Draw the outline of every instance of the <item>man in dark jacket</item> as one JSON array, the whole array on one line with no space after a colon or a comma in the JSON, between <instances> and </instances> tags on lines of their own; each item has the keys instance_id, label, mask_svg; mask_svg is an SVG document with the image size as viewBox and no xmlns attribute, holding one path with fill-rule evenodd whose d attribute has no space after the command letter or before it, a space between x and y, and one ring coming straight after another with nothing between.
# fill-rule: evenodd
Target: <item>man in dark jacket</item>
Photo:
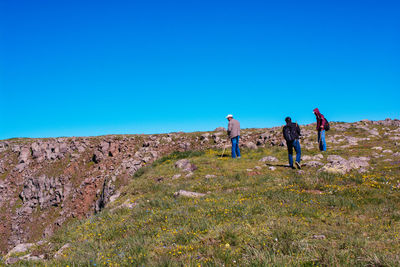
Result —
<instances>
[{"instance_id":1,"label":"man in dark jacket","mask_svg":"<svg viewBox=\"0 0 400 267\"><path fill-rule=\"evenodd\" d=\"M296 153L296 159L295 163L297 167L297 168L301 169L301 163L300 165L301 157L301 148L300 144L299 139L301 135L300 128L297 123L292 123L291 119L292 118L288 117L285 120L286 124L283 128L283 135L285 139L287 144L289 163L290 167L294 169L293 162L293 148L295 149Z\"/></svg>"},{"instance_id":2,"label":"man in dark jacket","mask_svg":"<svg viewBox=\"0 0 400 267\"><path fill-rule=\"evenodd\" d=\"M316 128L318 132L318 139L319 147L320 151L326 151L327 147L326 149L325 133L325 129L324 129L326 122L325 118L320 112L318 108L315 108L313 111L316 117L317 122L317 126Z\"/></svg>"}]
</instances>

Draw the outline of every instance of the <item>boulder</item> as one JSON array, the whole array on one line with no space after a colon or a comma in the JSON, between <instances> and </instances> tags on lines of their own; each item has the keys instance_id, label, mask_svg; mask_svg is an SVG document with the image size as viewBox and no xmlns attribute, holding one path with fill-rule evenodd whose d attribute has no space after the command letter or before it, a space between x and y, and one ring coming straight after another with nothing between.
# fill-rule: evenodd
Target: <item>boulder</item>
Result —
<instances>
[{"instance_id":1,"label":"boulder","mask_svg":"<svg viewBox=\"0 0 400 267\"><path fill-rule=\"evenodd\" d=\"M188 178L193 176L195 174L192 172L188 172L185 176L185 178Z\"/></svg>"},{"instance_id":2,"label":"boulder","mask_svg":"<svg viewBox=\"0 0 400 267\"><path fill-rule=\"evenodd\" d=\"M190 163L191 162L187 159L180 159L182 160L178 160L175 164L175 167L183 170L188 172L192 172L196 170L197 168L194 164Z\"/></svg>"},{"instance_id":3,"label":"boulder","mask_svg":"<svg viewBox=\"0 0 400 267\"><path fill-rule=\"evenodd\" d=\"M174 140L170 137L169 136L165 137L163 137L162 136L161 141L168 143L172 142Z\"/></svg>"},{"instance_id":4,"label":"boulder","mask_svg":"<svg viewBox=\"0 0 400 267\"><path fill-rule=\"evenodd\" d=\"M45 159L45 152L42 144L38 142L34 142L36 143L32 143L31 147L32 153L32 157L38 162L43 162Z\"/></svg>"},{"instance_id":5,"label":"boulder","mask_svg":"<svg viewBox=\"0 0 400 267\"><path fill-rule=\"evenodd\" d=\"M243 145L247 148L250 149L257 149L257 145L252 142L247 142Z\"/></svg>"},{"instance_id":6,"label":"boulder","mask_svg":"<svg viewBox=\"0 0 400 267\"><path fill-rule=\"evenodd\" d=\"M5 264L10 265L16 264L20 259L16 257L8 257L7 259L6 257Z\"/></svg>"},{"instance_id":7,"label":"boulder","mask_svg":"<svg viewBox=\"0 0 400 267\"><path fill-rule=\"evenodd\" d=\"M364 172L369 167L369 163L367 162L371 159L367 157L351 157L347 160L337 155L331 155L329 156L328 157L328 164L327 164L320 169L320 171L323 171L331 173L335 173L344 174L350 171L355 169L359 169L359 172Z\"/></svg>"},{"instance_id":8,"label":"boulder","mask_svg":"<svg viewBox=\"0 0 400 267\"><path fill-rule=\"evenodd\" d=\"M92 156L92 161L97 164L101 162L104 158L104 155L99 151L95 151L93 155Z\"/></svg>"},{"instance_id":9,"label":"boulder","mask_svg":"<svg viewBox=\"0 0 400 267\"><path fill-rule=\"evenodd\" d=\"M279 160L275 157L271 156L266 156L259 160L261 162L276 162Z\"/></svg>"},{"instance_id":10,"label":"boulder","mask_svg":"<svg viewBox=\"0 0 400 267\"><path fill-rule=\"evenodd\" d=\"M111 157L114 157L118 155L120 151L120 147L119 147L118 143L111 143L109 149L108 155Z\"/></svg>"},{"instance_id":11,"label":"boulder","mask_svg":"<svg viewBox=\"0 0 400 267\"><path fill-rule=\"evenodd\" d=\"M44 255L35 256L30 254L25 255L18 258L21 260L26 261L39 261L44 259Z\"/></svg>"},{"instance_id":12,"label":"boulder","mask_svg":"<svg viewBox=\"0 0 400 267\"><path fill-rule=\"evenodd\" d=\"M205 196L207 194L202 193L192 192L191 191L179 190L179 191L174 193L174 197L183 196L185 197L196 198Z\"/></svg>"},{"instance_id":13,"label":"boulder","mask_svg":"<svg viewBox=\"0 0 400 267\"><path fill-rule=\"evenodd\" d=\"M215 143L219 143L221 140L220 135L224 134L222 132L218 132L213 134L212 133L212 137Z\"/></svg>"},{"instance_id":14,"label":"boulder","mask_svg":"<svg viewBox=\"0 0 400 267\"><path fill-rule=\"evenodd\" d=\"M5 257L5 258L9 258L10 257L14 254L21 253L23 253L27 251L33 246L36 245L33 243L21 243L23 244L19 244L9 251Z\"/></svg>"},{"instance_id":15,"label":"boulder","mask_svg":"<svg viewBox=\"0 0 400 267\"><path fill-rule=\"evenodd\" d=\"M323 240L321 239L326 239L325 235L314 235L313 234L312 239L318 239Z\"/></svg>"},{"instance_id":16,"label":"boulder","mask_svg":"<svg viewBox=\"0 0 400 267\"><path fill-rule=\"evenodd\" d=\"M174 180L179 178L183 175L179 174L175 174L177 175L172 176L173 181Z\"/></svg>"},{"instance_id":17,"label":"boulder","mask_svg":"<svg viewBox=\"0 0 400 267\"><path fill-rule=\"evenodd\" d=\"M31 154L31 152L30 148L25 147L21 149L18 160L18 163L27 163Z\"/></svg>"},{"instance_id":18,"label":"boulder","mask_svg":"<svg viewBox=\"0 0 400 267\"><path fill-rule=\"evenodd\" d=\"M323 159L323 155L322 154L318 154L314 156L312 156L306 155L301 158L304 161L310 161L310 160L314 161L318 161L322 159Z\"/></svg>"},{"instance_id":19,"label":"boulder","mask_svg":"<svg viewBox=\"0 0 400 267\"><path fill-rule=\"evenodd\" d=\"M128 199L125 201L120 205L111 209L111 211L115 211L115 210L124 208L128 209L132 209L137 205L136 202L135 202L130 199Z\"/></svg>"},{"instance_id":20,"label":"boulder","mask_svg":"<svg viewBox=\"0 0 400 267\"><path fill-rule=\"evenodd\" d=\"M314 160L318 160L319 159L320 160L324 158L325 157L321 154L318 154L313 157Z\"/></svg>"},{"instance_id":21,"label":"boulder","mask_svg":"<svg viewBox=\"0 0 400 267\"><path fill-rule=\"evenodd\" d=\"M121 193L118 191L116 192L111 197L110 195L109 202L109 203L113 203L115 201L120 197Z\"/></svg>"},{"instance_id":22,"label":"boulder","mask_svg":"<svg viewBox=\"0 0 400 267\"><path fill-rule=\"evenodd\" d=\"M134 158L130 158L132 159L124 159L121 164L120 167L124 171L128 173L129 175L133 175L136 171L142 167L142 161L139 160Z\"/></svg>"},{"instance_id":23,"label":"boulder","mask_svg":"<svg viewBox=\"0 0 400 267\"><path fill-rule=\"evenodd\" d=\"M207 141L210 136L210 133L205 133L200 136L200 140L206 140Z\"/></svg>"},{"instance_id":24,"label":"boulder","mask_svg":"<svg viewBox=\"0 0 400 267\"><path fill-rule=\"evenodd\" d=\"M63 257L63 255L67 249L71 246L70 243L68 243L64 244L55 254L54 257L55 259L59 259Z\"/></svg>"},{"instance_id":25,"label":"boulder","mask_svg":"<svg viewBox=\"0 0 400 267\"><path fill-rule=\"evenodd\" d=\"M105 141L102 141L100 144L100 149L103 155L106 155L108 152L110 147L110 143Z\"/></svg>"},{"instance_id":26,"label":"boulder","mask_svg":"<svg viewBox=\"0 0 400 267\"><path fill-rule=\"evenodd\" d=\"M181 144L180 142L179 147L185 151L187 151L191 149L191 144L188 142L184 142L182 143Z\"/></svg>"},{"instance_id":27,"label":"boulder","mask_svg":"<svg viewBox=\"0 0 400 267\"><path fill-rule=\"evenodd\" d=\"M27 165L26 163L20 163L16 165L15 168L16 171L21 172L24 170Z\"/></svg>"},{"instance_id":28,"label":"boulder","mask_svg":"<svg viewBox=\"0 0 400 267\"><path fill-rule=\"evenodd\" d=\"M302 165L309 167L316 167L321 166L324 164L319 161L309 161L307 162L306 162Z\"/></svg>"},{"instance_id":29,"label":"boulder","mask_svg":"<svg viewBox=\"0 0 400 267\"><path fill-rule=\"evenodd\" d=\"M8 149L8 143L6 142L0 142L0 153Z\"/></svg>"},{"instance_id":30,"label":"boulder","mask_svg":"<svg viewBox=\"0 0 400 267\"><path fill-rule=\"evenodd\" d=\"M340 156L336 155L329 155L327 159L329 162L343 162L346 160Z\"/></svg>"},{"instance_id":31,"label":"boulder","mask_svg":"<svg viewBox=\"0 0 400 267\"><path fill-rule=\"evenodd\" d=\"M217 127L214 131L222 132L227 130L223 127Z\"/></svg>"}]
</instances>

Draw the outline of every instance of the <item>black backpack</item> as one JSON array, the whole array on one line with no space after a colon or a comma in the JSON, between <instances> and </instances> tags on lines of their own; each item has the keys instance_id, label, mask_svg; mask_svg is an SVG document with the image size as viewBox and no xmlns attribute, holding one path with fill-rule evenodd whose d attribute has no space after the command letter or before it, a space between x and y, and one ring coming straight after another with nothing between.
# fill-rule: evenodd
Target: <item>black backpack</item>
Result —
<instances>
[{"instance_id":1,"label":"black backpack","mask_svg":"<svg viewBox=\"0 0 400 267\"><path fill-rule=\"evenodd\" d=\"M329 131L330 129L330 125L327 119L325 118L324 117L325 122L324 129L325 131Z\"/></svg>"},{"instance_id":2,"label":"black backpack","mask_svg":"<svg viewBox=\"0 0 400 267\"><path fill-rule=\"evenodd\" d=\"M295 140L296 138L296 133L293 131L297 131L296 130L294 127L286 126L284 128L284 137L287 142L291 142Z\"/></svg>"}]
</instances>

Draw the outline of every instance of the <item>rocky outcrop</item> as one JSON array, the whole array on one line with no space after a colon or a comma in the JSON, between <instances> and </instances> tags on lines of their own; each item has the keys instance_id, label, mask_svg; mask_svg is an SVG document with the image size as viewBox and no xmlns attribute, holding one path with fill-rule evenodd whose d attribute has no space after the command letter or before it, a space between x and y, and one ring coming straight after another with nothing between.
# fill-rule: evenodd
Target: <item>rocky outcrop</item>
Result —
<instances>
[{"instance_id":1,"label":"rocky outcrop","mask_svg":"<svg viewBox=\"0 0 400 267\"><path fill-rule=\"evenodd\" d=\"M4 253L19 244L27 243L51 234L59 227L72 218L84 218L100 211L114 200L120 186L128 183L139 169L174 151L221 149L230 145L230 141L226 137L226 129L219 127L214 131L199 133L174 133L155 135L121 135L115 136L32 139L17 139L0 141L0 209L2 213L0 228L0 251ZM327 133L328 144L336 144L341 148L351 148L365 141L385 138L394 145L393 152L400 139L400 125L399 120L386 120L374 122L366 121L355 123L331 123L335 134ZM321 162L326 159L321 154L303 157L307 166L329 172L344 173L354 170L362 172L369 168L369 158L359 157L345 159L339 156L327 158L327 162L321 169ZM255 149L261 147L274 147L278 149L286 145L282 137L282 127L275 127L268 129L245 129L241 131L240 146ZM312 124L309 128L302 127L302 147L309 149L316 149L316 134ZM185 179L195 174L196 167L188 159L176 161L176 168L181 172L178 179ZM381 157L398 157L398 154L385 150L374 149L374 153ZM362 138L345 134L358 129L363 133ZM266 163L279 161L276 157L268 156L260 161ZM275 170L277 166L269 166L270 170ZM126 207L132 208L133 204L129 202ZM382 127L392 129L383 131ZM159 181L169 178L163 177Z\"/></svg>"},{"instance_id":2,"label":"rocky outcrop","mask_svg":"<svg viewBox=\"0 0 400 267\"><path fill-rule=\"evenodd\" d=\"M365 172L366 170L369 166L369 162L370 158L366 157L351 157L347 160L337 155L332 155L328 156L328 164L327 164L320 169L320 171L328 172L331 173L335 173L344 174L351 171L356 169L360 172Z\"/></svg>"},{"instance_id":3,"label":"rocky outcrop","mask_svg":"<svg viewBox=\"0 0 400 267\"><path fill-rule=\"evenodd\" d=\"M29 177L25 179L22 192L21 191L20 196L23 202L23 208L31 212L38 205L42 210L51 206L57 206L61 205L64 199L68 195L71 190L71 185L68 180L64 179L61 177L46 177L44 174L39 177Z\"/></svg>"}]
</instances>

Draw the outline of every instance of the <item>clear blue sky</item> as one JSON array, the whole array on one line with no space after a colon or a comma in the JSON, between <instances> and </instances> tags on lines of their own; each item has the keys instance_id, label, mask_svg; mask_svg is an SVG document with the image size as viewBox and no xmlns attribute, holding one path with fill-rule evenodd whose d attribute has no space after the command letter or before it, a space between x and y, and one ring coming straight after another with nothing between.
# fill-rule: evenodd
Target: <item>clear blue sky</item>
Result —
<instances>
[{"instance_id":1,"label":"clear blue sky","mask_svg":"<svg viewBox=\"0 0 400 267\"><path fill-rule=\"evenodd\" d=\"M0 139L15 137L36 137L81 136L126 133L152 133L209 130L226 125L225 115L232 112L244 127L269 127L283 124L285 116L289 115L300 123L314 122L313 108L318 107L330 121L354 121L366 118L371 119L400 118L400 1L370 0L300 1L296 0L268 1L189 1L134 1L40 0L34 1L0 0Z\"/></svg>"}]
</instances>

